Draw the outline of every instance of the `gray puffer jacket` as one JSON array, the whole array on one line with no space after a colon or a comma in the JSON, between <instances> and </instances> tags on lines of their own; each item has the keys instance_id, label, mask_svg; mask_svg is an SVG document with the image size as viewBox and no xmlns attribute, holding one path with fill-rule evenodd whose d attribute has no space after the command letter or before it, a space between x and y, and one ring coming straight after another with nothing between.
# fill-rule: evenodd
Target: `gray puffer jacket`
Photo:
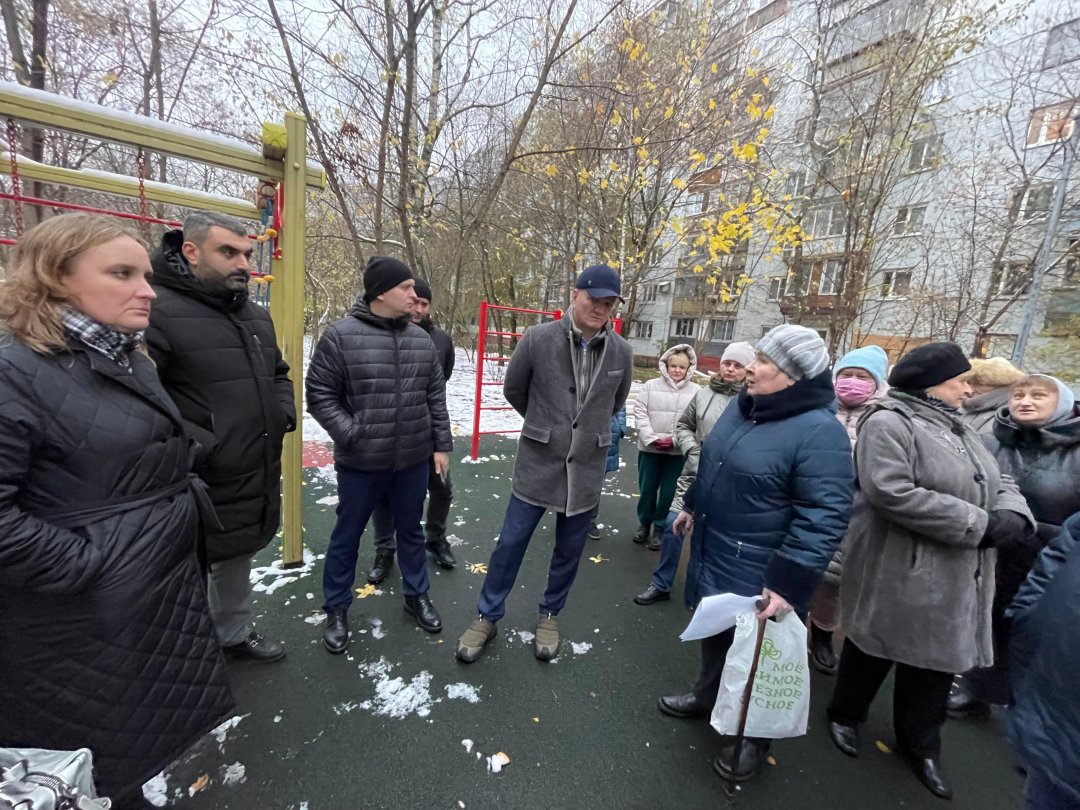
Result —
<instances>
[{"instance_id":1,"label":"gray puffer jacket","mask_svg":"<svg viewBox=\"0 0 1080 810\"><path fill-rule=\"evenodd\" d=\"M741 384L723 382L718 375L711 379L708 385L697 392L678 419L675 432L675 446L685 455L683 470L677 482L675 496L670 510L677 513L683 509L683 497L697 475L701 446L725 410L741 389Z\"/></svg>"},{"instance_id":2,"label":"gray puffer jacket","mask_svg":"<svg viewBox=\"0 0 1080 810\"><path fill-rule=\"evenodd\" d=\"M428 460L434 452L449 452L452 448L452 435L445 400L445 386L440 355L428 334L406 316L392 320L374 314L362 299L358 299L350 315L327 328L315 349L306 380L308 410L333 438L335 463L347 468L364 471L391 471L410 467Z\"/></svg>"}]
</instances>

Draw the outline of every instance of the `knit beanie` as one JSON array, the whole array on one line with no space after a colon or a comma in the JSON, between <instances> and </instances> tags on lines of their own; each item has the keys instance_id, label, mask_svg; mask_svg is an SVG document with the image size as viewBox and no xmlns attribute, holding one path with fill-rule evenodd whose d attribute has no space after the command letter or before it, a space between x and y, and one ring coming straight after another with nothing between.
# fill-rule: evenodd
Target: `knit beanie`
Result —
<instances>
[{"instance_id":1,"label":"knit beanie","mask_svg":"<svg viewBox=\"0 0 1080 810\"><path fill-rule=\"evenodd\" d=\"M724 351L721 358L721 362L730 360L740 364L745 368L755 359L755 351L752 345L747 342L735 342L728 345Z\"/></svg>"},{"instance_id":2,"label":"knit beanie","mask_svg":"<svg viewBox=\"0 0 1080 810\"><path fill-rule=\"evenodd\" d=\"M368 303L402 283L414 278L413 274L406 264L397 259L381 256L371 256L368 261L363 277L363 281L365 290L363 298Z\"/></svg>"},{"instance_id":3,"label":"knit beanie","mask_svg":"<svg viewBox=\"0 0 1080 810\"><path fill-rule=\"evenodd\" d=\"M808 377L815 377L827 368L829 363L829 356L824 342L816 331L799 325L783 324L773 328L759 340L755 350L764 354L779 368L795 381Z\"/></svg>"},{"instance_id":4,"label":"knit beanie","mask_svg":"<svg viewBox=\"0 0 1080 810\"><path fill-rule=\"evenodd\" d=\"M872 375L879 389L881 388L886 378L888 365L888 357L886 353L880 346L870 345L847 352L834 366L835 373L839 374L843 369L856 368L864 370Z\"/></svg>"},{"instance_id":5,"label":"knit beanie","mask_svg":"<svg viewBox=\"0 0 1080 810\"><path fill-rule=\"evenodd\" d=\"M971 369L971 364L961 348L957 344L950 342L936 342L922 345L905 354L893 368L888 378L889 385L906 391L924 391L929 388L966 373Z\"/></svg>"},{"instance_id":6,"label":"knit beanie","mask_svg":"<svg viewBox=\"0 0 1080 810\"><path fill-rule=\"evenodd\" d=\"M414 289L414 292L417 298L421 298L431 302L432 300L432 291L428 282L422 278L416 277Z\"/></svg>"}]
</instances>

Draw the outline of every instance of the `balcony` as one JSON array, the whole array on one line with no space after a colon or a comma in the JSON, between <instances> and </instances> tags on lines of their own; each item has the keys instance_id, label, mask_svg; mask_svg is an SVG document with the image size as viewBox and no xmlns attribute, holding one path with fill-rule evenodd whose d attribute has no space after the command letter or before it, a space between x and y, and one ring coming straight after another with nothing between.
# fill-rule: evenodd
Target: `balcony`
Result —
<instances>
[{"instance_id":1,"label":"balcony","mask_svg":"<svg viewBox=\"0 0 1080 810\"><path fill-rule=\"evenodd\" d=\"M704 300L700 297L692 298L677 298L672 301L671 317L708 317L717 315L732 314L737 312L739 304L738 296L733 297L727 302L721 300L719 296L709 294Z\"/></svg>"},{"instance_id":2,"label":"balcony","mask_svg":"<svg viewBox=\"0 0 1080 810\"><path fill-rule=\"evenodd\" d=\"M829 315L838 309L840 305L840 295L829 295L811 294L809 295L785 295L778 302L781 313L787 318L820 315Z\"/></svg>"}]
</instances>

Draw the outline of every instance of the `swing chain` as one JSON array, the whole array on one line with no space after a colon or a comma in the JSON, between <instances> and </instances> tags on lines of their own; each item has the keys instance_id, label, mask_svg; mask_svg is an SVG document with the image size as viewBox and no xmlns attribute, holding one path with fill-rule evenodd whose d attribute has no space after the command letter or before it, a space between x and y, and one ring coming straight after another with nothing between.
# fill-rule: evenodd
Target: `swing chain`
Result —
<instances>
[{"instance_id":1,"label":"swing chain","mask_svg":"<svg viewBox=\"0 0 1080 810\"><path fill-rule=\"evenodd\" d=\"M145 237L149 233L148 208L145 187L146 159L144 149L137 149L136 161L138 174L139 192L139 205L140 227Z\"/></svg>"},{"instance_id":2,"label":"swing chain","mask_svg":"<svg viewBox=\"0 0 1080 810\"><path fill-rule=\"evenodd\" d=\"M14 119L8 118L6 126L11 170L12 191L14 198L14 213L16 236L22 237L24 227L21 198L22 194L21 180L18 170L17 152L18 144L18 132Z\"/></svg>"}]
</instances>

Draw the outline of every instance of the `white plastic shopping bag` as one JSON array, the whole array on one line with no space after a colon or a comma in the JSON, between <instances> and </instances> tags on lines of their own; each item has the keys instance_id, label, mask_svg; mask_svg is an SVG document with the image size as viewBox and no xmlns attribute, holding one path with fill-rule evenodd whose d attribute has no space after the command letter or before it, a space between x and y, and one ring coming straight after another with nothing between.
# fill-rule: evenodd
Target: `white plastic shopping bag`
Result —
<instances>
[{"instance_id":1,"label":"white plastic shopping bag","mask_svg":"<svg viewBox=\"0 0 1080 810\"><path fill-rule=\"evenodd\" d=\"M744 729L744 736L772 739L800 736L806 733L810 698L810 685L807 654L807 631L801 620L792 612L779 621L765 621L766 629ZM711 718L711 724L720 734L731 735L738 734L743 699L755 649L758 623L752 611L737 616L734 641L728 653L716 701Z\"/></svg>"}]
</instances>

